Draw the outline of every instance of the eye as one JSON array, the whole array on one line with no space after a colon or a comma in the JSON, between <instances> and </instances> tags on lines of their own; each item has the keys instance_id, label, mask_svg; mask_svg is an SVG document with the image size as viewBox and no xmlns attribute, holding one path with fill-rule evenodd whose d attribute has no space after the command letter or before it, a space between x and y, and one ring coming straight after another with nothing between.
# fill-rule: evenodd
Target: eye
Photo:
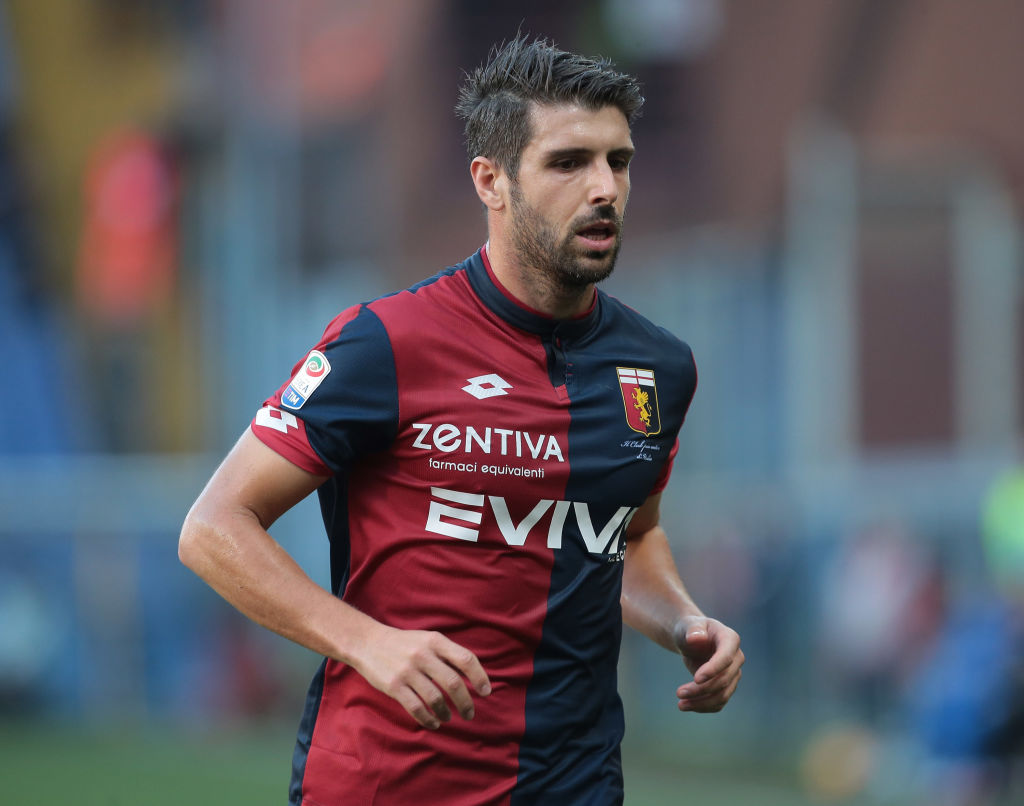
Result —
<instances>
[{"instance_id":1,"label":"eye","mask_svg":"<svg viewBox=\"0 0 1024 806\"><path fill-rule=\"evenodd\" d=\"M579 161L575 158L564 158L558 160L554 163L554 167L563 171L571 171L575 169L579 166Z\"/></svg>"}]
</instances>

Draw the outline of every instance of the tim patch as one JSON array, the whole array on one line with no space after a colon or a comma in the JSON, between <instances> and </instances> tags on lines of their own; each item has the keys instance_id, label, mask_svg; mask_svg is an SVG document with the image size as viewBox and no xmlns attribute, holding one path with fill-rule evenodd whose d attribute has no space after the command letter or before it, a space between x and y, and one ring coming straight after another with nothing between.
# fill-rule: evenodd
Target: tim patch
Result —
<instances>
[{"instance_id":1,"label":"tim patch","mask_svg":"<svg viewBox=\"0 0 1024 806\"><path fill-rule=\"evenodd\" d=\"M320 385L331 369L330 365L325 355L314 349L307 357L302 367L289 383L282 396L282 405L287 408L295 410L300 408Z\"/></svg>"}]
</instances>

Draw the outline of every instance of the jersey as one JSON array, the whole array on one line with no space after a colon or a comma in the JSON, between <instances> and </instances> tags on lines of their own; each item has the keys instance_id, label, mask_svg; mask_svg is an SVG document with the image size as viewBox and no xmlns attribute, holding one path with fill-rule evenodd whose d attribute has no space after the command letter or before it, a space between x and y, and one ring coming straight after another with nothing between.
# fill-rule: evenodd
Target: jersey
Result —
<instances>
[{"instance_id":1,"label":"jersey","mask_svg":"<svg viewBox=\"0 0 1024 806\"><path fill-rule=\"evenodd\" d=\"M321 340L257 414L250 428L259 439L299 467L330 477L317 491L329 541L333 593L393 628L436 630L475 653L493 684L490 697L475 697L475 719L454 718L436 731L423 730L402 708L342 662L325 659L311 684L296 746L290 795L292 805L421 804L460 806L621 802L623 789L619 746L625 727L616 674L622 625L620 599L626 528L635 510L667 483L682 423L697 384L690 347L600 290L589 312L571 320L556 320L525 307L505 290L490 269L485 249L405 291L352 307L331 321Z\"/></svg>"}]
</instances>

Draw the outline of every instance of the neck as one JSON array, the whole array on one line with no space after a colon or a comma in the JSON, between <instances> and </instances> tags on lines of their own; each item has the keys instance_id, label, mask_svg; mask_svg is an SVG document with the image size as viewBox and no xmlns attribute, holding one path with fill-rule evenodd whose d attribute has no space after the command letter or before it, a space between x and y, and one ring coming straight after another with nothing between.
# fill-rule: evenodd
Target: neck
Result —
<instances>
[{"instance_id":1,"label":"neck","mask_svg":"<svg viewBox=\"0 0 1024 806\"><path fill-rule=\"evenodd\" d=\"M551 277L531 266L523 266L516 258L514 250L499 242L489 241L486 248L489 264L496 278L509 293L525 306L556 319L569 319L586 313L594 304L595 284L569 287L558 284Z\"/></svg>"}]
</instances>

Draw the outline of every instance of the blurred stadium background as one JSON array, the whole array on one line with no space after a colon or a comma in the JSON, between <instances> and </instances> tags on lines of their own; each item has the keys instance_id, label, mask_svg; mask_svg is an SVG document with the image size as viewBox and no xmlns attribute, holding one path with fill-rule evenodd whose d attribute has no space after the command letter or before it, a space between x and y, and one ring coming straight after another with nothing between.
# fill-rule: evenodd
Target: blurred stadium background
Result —
<instances>
[{"instance_id":1,"label":"blurred stadium background","mask_svg":"<svg viewBox=\"0 0 1024 806\"><path fill-rule=\"evenodd\" d=\"M643 79L649 104L634 134L638 148L623 256L609 289L692 344L701 374L667 499L666 518L682 573L704 608L741 630L748 659L743 686L725 713L711 717L674 712L679 662L627 634L620 675L628 720L626 767L629 804L940 804L978 806L1024 802L1022 751L1024 592L1024 277L1021 248L1024 193L1024 5L1006 0L774 0L291 0L0 0L0 360L5 386L0 412L0 801L21 804L283 803L300 701L316 659L238 618L176 561L176 537L183 515L218 460L336 310L422 278L476 250L485 235L452 110L460 75L520 28L588 53L607 55ZM274 533L318 580L327 581L326 547L315 506L308 502L280 522Z\"/></svg>"}]
</instances>

